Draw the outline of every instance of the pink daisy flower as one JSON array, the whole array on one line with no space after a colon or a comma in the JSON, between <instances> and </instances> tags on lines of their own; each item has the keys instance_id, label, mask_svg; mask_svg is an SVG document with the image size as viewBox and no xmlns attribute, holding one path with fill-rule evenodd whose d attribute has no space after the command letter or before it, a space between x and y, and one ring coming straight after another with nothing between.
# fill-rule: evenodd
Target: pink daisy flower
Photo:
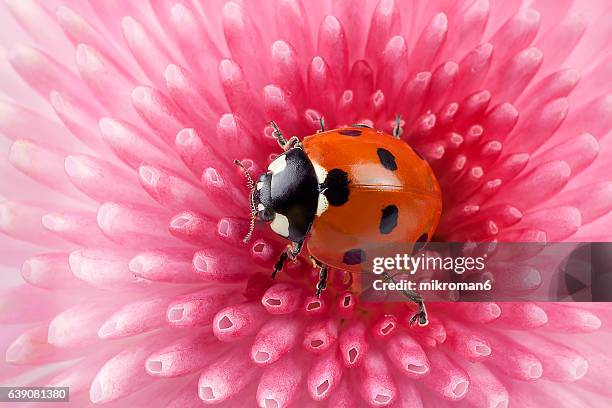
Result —
<instances>
[{"instance_id":1,"label":"pink daisy flower","mask_svg":"<svg viewBox=\"0 0 612 408\"><path fill-rule=\"evenodd\" d=\"M404 139L429 162L440 182L445 206L436 241L609 241L612 222L611 143L607 142L612 125L611 5L607 1L537 0L417 0L138 1L8 0L0 16L6 57L0 63L1 200L0 213L2 284L0 303L1 384L70 387L71 405L148 406L300 406L487 407L608 406L612 393L605 380L612 377L612 354L608 348L612 315L608 304L506 303L431 303L429 326L409 327L413 305L363 306L347 274L335 269L323 297L313 297L316 274L305 262L287 266L275 282L269 277L283 245L267 228L259 228L248 245L241 243L248 226L247 190L233 159L240 159L257 175L279 151L268 122L274 119L288 136L314 134L323 115L329 128L363 122L390 133L397 113L404 120Z\"/></svg>"}]
</instances>

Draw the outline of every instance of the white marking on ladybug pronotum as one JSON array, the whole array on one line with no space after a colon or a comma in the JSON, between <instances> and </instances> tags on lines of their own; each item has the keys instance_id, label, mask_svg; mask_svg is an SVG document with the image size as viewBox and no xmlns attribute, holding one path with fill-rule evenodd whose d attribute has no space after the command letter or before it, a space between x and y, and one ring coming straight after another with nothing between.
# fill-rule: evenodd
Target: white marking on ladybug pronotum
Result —
<instances>
[{"instance_id":1,"label":"white marking on ladybug pronotum","mask_svg":"<svg viewBox=\"0 0 612 408\"><path fill-rule=\"evenodd\" d=\"M272 230L278 234L284 237L289 237L289 221L286 216L282 214L276 213L274 218L270 225Z\"/></svg>"},{"instance_id":2,"label":"white marking on ladybug pronotum","mask_svg":"<svg viewBox=\"0 0 612 408\"><path fill-rule=\"evenodd\" d=\"M316 215L319 216L323 214L327 209L329 206L328 200L324 194L320 193L318 197L317 210Z\"/></svg>"},{"instance_id":3,"label":"white marking on ladybug pronotum","mask_svg":"<svg viewBox=\"0 0 612 408\"><path fill-rule=\"evenodd\" d=\"M314 161L310 160L315 170L316 175L318 183L321 184L324 182L327 176L327 171L320 165Z\"/></svg>"},{"instance_id":4,"label":"white marking on ladybug pronotum","mask_svg":"<svg viewBox=\"0 0 612 408\"><path fill-rule=\"evenodd\" d=\"M281 155L269 164L268 169L274 175L281 173L286 167L287 163L286 162L286 157L285 155Z\"/></svg>"}]
</instances>

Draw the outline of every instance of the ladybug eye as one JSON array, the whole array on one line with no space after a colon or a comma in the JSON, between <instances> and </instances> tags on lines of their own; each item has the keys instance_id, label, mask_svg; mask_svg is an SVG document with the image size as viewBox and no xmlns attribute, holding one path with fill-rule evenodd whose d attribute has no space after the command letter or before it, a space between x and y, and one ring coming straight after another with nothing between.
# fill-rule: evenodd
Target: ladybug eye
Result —
<instances>
[{"instance_id":1,"label":"ladybug eye","mask_svg":"<svg viewBox=\"0 0 612 408\"><path fill-rule=\"evenodd\" d=\"M264 210L258 212L258 216L262 221L269 222L273 220L275 216L275 214L273 210L269 208L265 208Z\"/></svg>"}]
</instances>

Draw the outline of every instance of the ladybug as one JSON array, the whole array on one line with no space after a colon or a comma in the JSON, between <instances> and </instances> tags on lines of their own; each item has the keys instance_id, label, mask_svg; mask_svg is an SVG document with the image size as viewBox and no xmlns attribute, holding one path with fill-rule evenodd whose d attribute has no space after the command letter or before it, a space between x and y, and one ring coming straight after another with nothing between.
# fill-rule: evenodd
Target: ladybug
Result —
<instances>
[{"instance_id":1,"label":"ladybug","mask_svg":"<svg viewBox=\"0 0 612 408\"><path fill-rule=\"evenodd\" d=\"M250 190L251 224L245 242L249 241L256 220L268 223L273 231L290 242L274 266L273 279L288 259L295 260L306 243L313 264L319 268L319 280L316 290L317 297L325 288L329 266L355 273L361 271L372 248L386 246L411 248L412 243L429 241L437 226L441 214L442 202L440 188L433 172L427 162L399 137L402 131L398 117L392 136L361 124L325 131L322 118L320 131L300 141L295 135L287 140L273 121L273 134L284 152L272 161L265 172L254 183L245 167L238 161L249 181ZM427 317L422 297L415 292L406 292L406 296L419 305L419 311L410 322L418 320L421 325L427 324ZM387 273L385 278L393 280Z\"/></svg>"}]
</instances>

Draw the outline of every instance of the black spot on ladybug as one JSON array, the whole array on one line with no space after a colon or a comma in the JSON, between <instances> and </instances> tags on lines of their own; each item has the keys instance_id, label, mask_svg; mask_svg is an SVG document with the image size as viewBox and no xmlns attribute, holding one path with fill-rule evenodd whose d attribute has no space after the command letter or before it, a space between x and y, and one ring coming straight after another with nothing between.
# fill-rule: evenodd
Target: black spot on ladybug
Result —
<instances>
[{"instance_id":1,"label":"black spot on ladybug","mask_svg":"<svg viewBox=\"0 0 612 408\"><path fill-rule=\"evenodd\" d=\"M428 235L427 233L423 233L417 240L414 245L413 248L413 253L419 252L420 251L424 248L427 243L428 239Z\"/></svg>"},{"instance_id":2,"label":"black spot on ladybug","mask_svg":"<svg viewBox=\"0 0 612 408\"><path fill-rule=\"evenodd\" d=\"M356 249L352 249L345 252L343 258L343 263L349 265L356 265L361 263L365 261L365 254L363 250L358 248Z\"/></svg>"},{"instance_id":3,"label":"black spot on ladybug","mask_svg":"<svg viewBox=\"0 0 612 408\"><path fill-rule=\"evenodd\" d=\"M361 130L353 129L343 129L338 132L342 135L356 137L360 136L362 133L362 131Z\"/></svg>"},{"instance_id":4,"label":"black spot on ladybug","mask_svg":"<svg viewBox=\"0 0 612 408\"><path fill-rule=\"evenodd\" d=\"M378 148L377 150L377 154L380 160L382 165L387 169L393 171L397 170L397 166L394 155L390 152L387 150L383 148Z\"/></svg>"},{"instance_id":5,"label":"black spot on ladybug","mask_svg":"<svg viewBox=\"0 0 612 408\"><path fill-rule=\"evenodd\" d=\"M381 234L389 234L394 230L397 225L398 221L398 208L394 205L389 205L382 210L382 214L380 223L379 228Z\"/></svg>"},{"instance_id":6,"label":"black spot on ladybug","mask_svg":"<svg viewBox=\"0 0 612 408\"><path fill-rule=\"evenodd\" d=\"M329 204L333 206L340 206L346 203L349 197L349 187L350 181L346 172L340 169L336 168L329 171L325 180L321 185L321 190L327 199Z\"/></svg>"}]
</instances>

